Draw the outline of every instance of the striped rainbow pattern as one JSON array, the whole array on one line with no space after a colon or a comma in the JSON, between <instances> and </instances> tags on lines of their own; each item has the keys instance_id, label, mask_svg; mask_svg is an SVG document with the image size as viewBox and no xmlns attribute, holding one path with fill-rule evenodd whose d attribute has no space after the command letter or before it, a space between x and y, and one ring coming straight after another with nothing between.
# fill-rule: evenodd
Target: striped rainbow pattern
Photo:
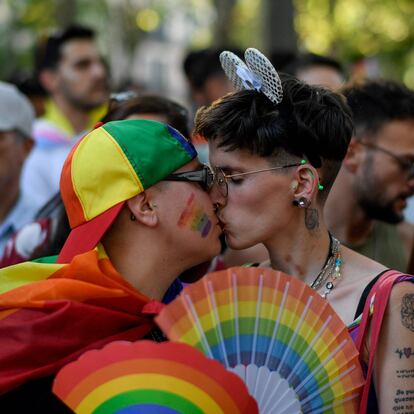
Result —
<instances>
[{"instance_id":1,"label":"striped rainbow pattern","mask_svg":"<svg viewBox=\"0 0 414 414\"><path fill-rule=\"evenodd\" d=\"M301 402L303 412L314 412L323 407L342 401L332 412L339 413L352 411L357 405L360 390L364 382L358 360L358 354L346 327L326 300L298 279L276 271L251 267L247 268L232 268L207 275L197 283L186 288L178 298L163 309L156 321L170 340L187 343L197 348L210 357L218 360L228 367L251 364L268 367L272 371L276 371L287 380Z\"/></svg>"},{"instance_id":2,"label":"striped rainbow pattern","mask_svg":"<svg viewBox=\"0 0 414 414\"><path fill-rule=\"evenodd\" d=\"M107 414L111 413L126 414L130 413L161 414L219 414L223 413L242 414L253 414L258 413L256 402L250 397L244 384L237 376L225 370L219 363L209 360L197 350L187 345L167 342L160 344L148 341L129 342L125 341L116 341L97 351L88 351L75 362L69 364L57 374L52 391L67 404L76 414Z\"/></svg>"},{"instance_id":3,"label":"striped rainbow pattern","mask_svg":"<svg viewBox=\"0 0 414 414\"><path fill-rule=\"evenodd\" d=\"M179 132L164 124L146 120L121 120L107 123L89 133L74 146L63 166L60 185L62 197L68 214L71 227L75 228L81 224L94 218L113 206L138 194L150 187L189 162L197 155L195 149ZM161 162L155 163L158 158Z\"/></svg>"}]
</instances>

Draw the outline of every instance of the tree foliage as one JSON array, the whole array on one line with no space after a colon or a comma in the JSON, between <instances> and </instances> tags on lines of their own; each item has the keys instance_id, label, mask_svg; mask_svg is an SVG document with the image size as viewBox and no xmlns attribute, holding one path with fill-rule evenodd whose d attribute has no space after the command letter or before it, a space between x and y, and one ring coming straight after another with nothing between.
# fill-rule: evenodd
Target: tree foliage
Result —
<instances>
[{"instance_id":1,"label":"tree foliage","mask_svg":"<svg viewBox=\"0 0 414 414\"><path fill-rule=\"evenodd\" d=\"M300 41L304 48L316 53L331 54L347 62L353 62L362 58L374 58L378 60L383 75L393 78L403 80L410 86L414 88L414 0L294 0L296 11L295 25Z\"/></svg>"}]
</instances>

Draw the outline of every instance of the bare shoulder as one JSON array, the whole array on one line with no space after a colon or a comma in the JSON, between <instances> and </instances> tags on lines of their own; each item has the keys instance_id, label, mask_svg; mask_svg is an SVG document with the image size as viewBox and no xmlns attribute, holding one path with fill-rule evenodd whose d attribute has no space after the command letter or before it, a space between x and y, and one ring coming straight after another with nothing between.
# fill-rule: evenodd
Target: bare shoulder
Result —
<instances>
[{"instance_id":1,"label":"bare shoulder","mask_svg":"<svg viewBox=\"0 0 414 414\"><path fill-rule=\"evenodd\" d=\"M411 313L411 318L414 318L414 283L408 281L404 281L406 282L401 282L396 284L392 289L390 297L390 309L394 308L401 309L402 313L404 308L406 312Z\"/></svg>"},{"instance_id":2,"label":"bare shoulder","mask_svg":"<svg viewBox=\"0 0 414 414\"><path fill-rule=\"evenodd\" d=\"M365 287L371 280L387 269L385 266L344 246L341 249L344 263L344 279L348 279L350 283L358 282L361 286Z\"/></svg>"}]
</instances>

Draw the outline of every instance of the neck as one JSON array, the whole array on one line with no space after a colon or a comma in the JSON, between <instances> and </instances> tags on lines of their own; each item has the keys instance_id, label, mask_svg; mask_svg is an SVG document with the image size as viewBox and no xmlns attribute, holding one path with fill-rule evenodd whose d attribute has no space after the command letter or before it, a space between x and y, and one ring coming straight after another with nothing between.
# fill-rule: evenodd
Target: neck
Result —
<instances>
[{"instance_id":1,"label":"neck","mask_svg":"<svg viewBox=\"0 0 414 414\"><path fill-rule=\"evenodd\" d=\"M2 195L0 205L0 223L2 223L10 212L17 202L19 197L19 186L18 182L13 185L7 186L10 189L15 189L15 191L12 190L2 191ZM5 186L2 187L5 188Z\"/></svg>"},{"instance_id":2,"label":"neck","mask_svg":"<svg viewBox=\"0 0 414 414\"><path fill-rule=\"evenodd\" d=\"M84 131L88 126L90 119L89 112L76 106L71 103L61 95L54 95L53 99L55 103L67 119L73 128L76 135Z\"/></svg>"},{"instance_id":3,"label":"neck","mask_svg":"<svg viewBox=\"0 0 414 414\"><path fill-rule=\"evenodd\" d=\"M330 241L328 231L324 225L320 225L318 229L310 231L304 227L294 231L289 232L289 237L278 237L273 240L264 243L269 252L270 260L272 268L279 270L291 275L295 276L310 285L323 268L329 253L329 249Z\"/></svg>"},{"instance_id":4,"label":"neck","mask_svg":"<svg viewBox=\"0 0 414 414\"><path fill-rule=\"evenodd\" d=\"M139 237L132 242L125 237L109 236L105 236L103 243L106 251L113 265L126 281L130 283L137 290L152 299L161 300L169 287L178 276L185 270L185 266L181 265L178 259L178 254L172 254L170 245L169 249L163 246L164 242L150 232L143 230Z\"/></svg>"},{"instance_id":5,"label":"neck","mask_svg":"<svg viewBox=\"0 0 414 414\"><path fill-rule=\"evenodd\" d=\"M365 241L370 235L373 229L374 221L366 215L364 211L360 206L353 193L350 183L346 180L339 179L339 182L335 182L326 202L324 210L324 216L327 227L335 237L336 237L343 243L349 245L356 245Z\"/></svg>"}]
</instances>

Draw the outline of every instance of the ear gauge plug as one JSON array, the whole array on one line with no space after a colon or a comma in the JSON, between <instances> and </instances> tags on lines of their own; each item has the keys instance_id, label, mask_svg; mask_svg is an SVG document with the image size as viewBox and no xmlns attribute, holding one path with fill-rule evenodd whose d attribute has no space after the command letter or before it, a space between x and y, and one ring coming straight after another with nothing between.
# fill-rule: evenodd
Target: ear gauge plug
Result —
<instances>
[{"instance_id":1,"label":"ear gauge plug","mask_svg":"<svg viewBox=\"0 0 414 414\"><path fill-rule=\"evenodd\" d=\"M294 199L292 202L293 205L298 207L301 208L307 208L309 207L311 203L310 200L309 200L304 197L302 197L298 199Z\"/></svg>"}]
</instances>

